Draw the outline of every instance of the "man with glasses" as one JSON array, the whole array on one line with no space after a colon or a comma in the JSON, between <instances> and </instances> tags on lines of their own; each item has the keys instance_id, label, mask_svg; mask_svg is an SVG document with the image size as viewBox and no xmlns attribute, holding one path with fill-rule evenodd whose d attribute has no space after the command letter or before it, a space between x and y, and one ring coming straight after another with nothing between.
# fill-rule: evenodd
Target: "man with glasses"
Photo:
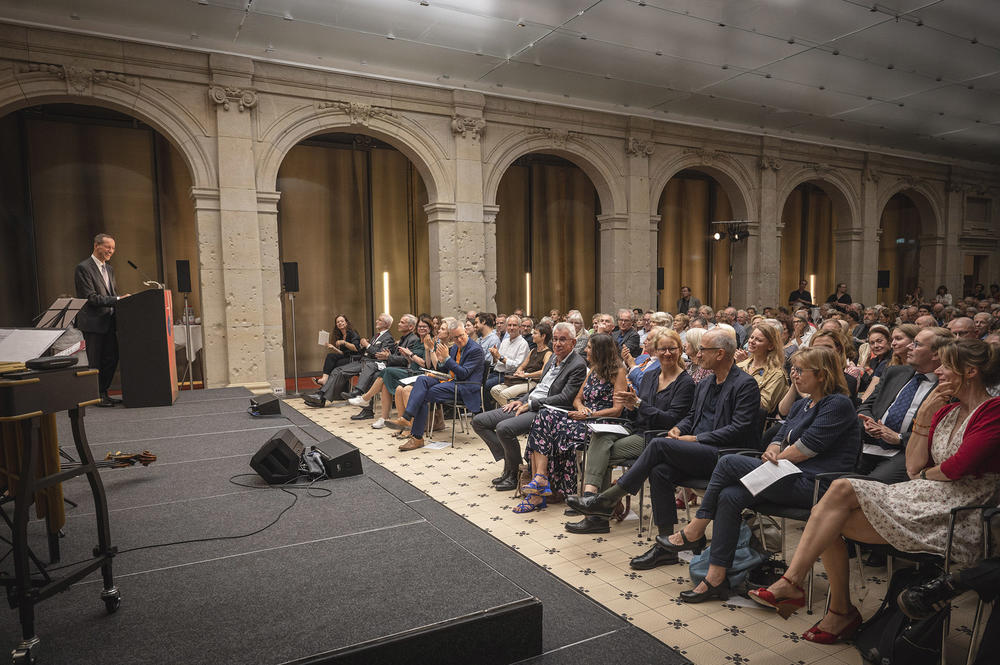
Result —
<instances>
[{"instance_id":1,"label":"man with glasses","mask_svg":"<svg viewBox=\"0 0 1000 665\"><path fill-rule=\"evenodd\" d=\"M473 420L473 429L484 440L497 461L504 459L504 469L500 476L491 481L497 491L510 491L517 487L521 450L517 437L527 433L537 412L546 405L567 409L572 408L573 401L586 378L587 363L579 354L573 353L576 337L575 327L567 322L559 322L553 327L552 340L552 356L543 368L540 383L522 400L512 401L500 408L478 414Z\"/></svg>"},{"instance_id":2,"label":"man with glasses","mask_svg":"<svg viewBox=\"0 0 1000 665\"><path fill-rule=\"evenodd\" d=\"M623 495L638 493L645 481L649 480L654 521L661 535L666 537L673 533L677 518L675 499L676 481L688 478L709 479L715 469L719 448L758 447L760 435L760 392L755 379L735 365L736 340L728 331L713 328L704 334L697 357L700 366L712 370L715 379L705 378L696 386L693 405L685 417L669 431L667 437L653 438L635 463L612 487L598 495L584 498L572 496L567 499L567 504L585 515L608 518ZM630 561L630 568L641 570L678 562L678 555L656 544L650 550Z\"/></svg>"},{"instance_id":3,"label":"man with glasses","mask_svg":"<svg viewBox=\"0 0 1000 665\"><path fill-rule=\"evenodd\" d=\"M623 347L628 348L633 358L641 355L641 346L638 333L633 326L633 314L632 310L623 308L617 311L618 332L613 337L620 353Z\"/></svg>"},{"instance_id":4,"label":"man with glasses","mask_svg":"<svg viewBox=\"0 0 1000 665\"><path fill-rule=\"evenodd\" d=\"M886 368L877 386L857 411L862 422L864 451L860 472L887 483L903 482L909 480L906 470L904 450L910 434L915 412L938 381L933 371L941 364L936 351L955 338L951 332L943 328L932 327L921 329L910 345L908 364Z\"/></svg>"}]
</instances>

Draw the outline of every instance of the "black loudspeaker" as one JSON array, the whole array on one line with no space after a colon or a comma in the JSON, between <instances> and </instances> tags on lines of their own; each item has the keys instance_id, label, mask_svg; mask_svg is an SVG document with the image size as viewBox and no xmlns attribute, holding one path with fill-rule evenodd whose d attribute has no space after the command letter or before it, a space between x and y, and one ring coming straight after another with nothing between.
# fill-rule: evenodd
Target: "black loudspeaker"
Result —
<instances>
[{"instance_id":1,"label":"black loudspeaker","mask_svg":"<svg viewBox=\"0 0 1000 665\"><path fill-rule=\"evenodd\" d=\"M877 288L882 289L889 288L890 284L890 270L877 270Z\"/></svg>"},{"instance_id":2,"label":"black loudspeaker","mask_svg":"<svg viewBox=\"0 0 1000 665\"><path fill-rule=\"evenodd\" d=\"M250 461L251 468L256 472L269 484L283 484L295 479L299 474L301 456L304 451L304 446L288 428L277 433L260 448Z\"/></svg>"},{"instance_id":3,"label":"black loudspeaker","mask_svg":"<svg viewBox=\"0 0 1000 665\"><path fill-rule=\"evenodd\" d=\"M277 396L273 394L263 395L251 399L248 411L252 416L276 415L280 415L280 402Z\"/></svg>"},{"instance_id":4,"label":"black loudspeaker","mask_svg":"<svg viewBox=\"0 0 1000 665\"><path fill-rule=\"evenodd\" d=\"M191 288L190 265L189 260L176 260L177 284L177 290L181 293L189 293L193 290Z\"/></svg>"},{"instance_id":5,"label":"black loudspeaker","mask_svg":"<svg viewBox=\"0 0 1000 665\"><path fill-rule=\"evenodd\" d=\"M288 293L295 293L299 291L298 266L297 262L286 262L282 263L283 269L284 292Z\"/></svg>"},{"instance_id":6,"label":"black loudspeaker","mask_svg":"<svg viewBox=\"0 0 1000 665\"><path fill-rule=\"evenodd\" d=\"M657 267L657 290L663 290L664 286L664 267Z\"/></svg>"},{"instance_id":7,"label":"black loudspeaker","mask_svg":"<svg viewBox=\"0 0 1000 665\"><path fill-rule=\"evenodd\" d=\"M363 473L360 453L358 448L338 437L335 436L312 447L320 452L326 472L327 478L338 478L359 475Z\"/></svg>"}]
</instances>

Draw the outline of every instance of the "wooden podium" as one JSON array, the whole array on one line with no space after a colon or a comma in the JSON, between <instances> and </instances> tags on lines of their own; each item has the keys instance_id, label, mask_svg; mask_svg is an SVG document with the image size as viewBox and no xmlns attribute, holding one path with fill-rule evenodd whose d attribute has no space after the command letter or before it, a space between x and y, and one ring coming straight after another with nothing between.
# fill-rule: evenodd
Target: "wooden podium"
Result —
<instances>
[{"instance_id":1,"label":"wooden podium","mask_svg":"<svg viewBox=\"0 0 1000 665\"><path fill-rule=\"evenodd\" d=\"M177 374L173 329L171 291L164 289L149 289L122 299L116 307L117 328L119 343L120 372L124 405L130 407L171 406L178 395Z\"/></svg>"}]
</instances>

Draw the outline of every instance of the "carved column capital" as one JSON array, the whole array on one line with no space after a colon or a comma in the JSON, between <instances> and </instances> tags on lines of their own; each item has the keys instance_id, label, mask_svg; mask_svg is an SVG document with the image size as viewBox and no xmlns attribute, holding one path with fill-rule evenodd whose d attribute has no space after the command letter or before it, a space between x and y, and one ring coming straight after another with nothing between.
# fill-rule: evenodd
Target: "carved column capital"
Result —
<instances>
[{"instance_id":1,"label":"carved column capital","mask_svg":"<svg viewBox=\"0 0 1000 665\"><path fill-rule=\"evenodd\" d=\"M236 103L240 112L251 109L257 105L258 99L256 91L249 89L213 85L208 88L209 99L217 105L222 105L224 110L229 111L231 103Z\"/></svg>"},{"instance_id":2,"label":"carved column capital","mask_svg":"<svg viewBox=\"0 0 1000 665\"><path fill-rule=\"evenodd\" d=\"M782 161L778 158L771 156L761 156L758 161L758 166L761 171L770 170L776 172L782 168Z\"/></svg>"},{"instance_id":3,"label":"carved column capital","mask_svg":"<svg viewBox=\"0 0 1000 665\"><path fill-rule=\"evenodd\" d=\"M468 116L456 115L452 117L451 126L453 134L460 135L464 138L470 136L474 140L478 140L484 135L487 122L482 118Z\"/></svg>"},{"instance_id":4,"label":"carved column capital","mask_svg":"<svg viewBox=\"0 0 1000 665\"><path fill-rule=\"evenodd\" d=\"M627 156L648 157L653 155L655 148L655 143L650 140L645 140L635 137L627 137L625 141L625 151Z\"/></svg>"}]
</instances>

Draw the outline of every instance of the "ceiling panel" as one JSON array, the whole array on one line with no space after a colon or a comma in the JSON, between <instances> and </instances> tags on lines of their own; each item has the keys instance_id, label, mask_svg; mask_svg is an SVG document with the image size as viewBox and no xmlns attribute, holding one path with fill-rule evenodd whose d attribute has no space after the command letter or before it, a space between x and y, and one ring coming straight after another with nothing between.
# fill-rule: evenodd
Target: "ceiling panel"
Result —
<instances>
[{"instance_id":1,"label":"ceiling panel","mask_svg":"<svg viewBox=\"0 0 1000 665\"><path fill-rule=\"evenodd\" d=\"M1000 93L995 91L981 90L978 85L973 91L963 85L948 85L902 99L907 108L918 108L933 116L942 112L947 116L962 117L971 124L976 120L989 123L1000 121Z\"/></svg>"},{"instance_id":2,"label":"ceiling panel","mask_svg":"<svg viewBox=\"0 0 1000 665\"><path fill-rule=\"evenodd\" d=\"M713 86L707 91L720 96L751 102L758 100L764 103L783 109L809 113L819 116L828 116L843 112L867 103L864 99L854 95L846 95L829 89L821 90L815 86L809 86L776 78L768 79L759 74L744 74Z\"/></svg>"},{"instance_id":3,"label":"ceiling panel","mask_svg":"<svg viewBox=\"0 0 1000 665\"><path fill-rule=\"evenodd\" d=\"M559 69L590 73L599 78L609 75L615 79L630 79L649 85L655 85L682 90L693 90L729 77L731 73L719 67L693 61L655 55L617 45L589 39L582 40L567 33L560 32L553 34L519 57L519 61L539 64Z\"/></svg>"},{"instance_id":4,"label":"ceiling panel","mask_svg":"<svg viewBox=\"0 0 1000 665\"><path fill-rule=\"evenodd\" d=\"M991 44L995 47L1000 45L1000 23L997 19L997 6L995 2L983 2L983 0L948 0L947 2L931 4L925 9L915 12L913 16L920 17L924 21L926 26L946 32L970 38L974 36L984 43Z\"/></svg>"}]
</instances>

